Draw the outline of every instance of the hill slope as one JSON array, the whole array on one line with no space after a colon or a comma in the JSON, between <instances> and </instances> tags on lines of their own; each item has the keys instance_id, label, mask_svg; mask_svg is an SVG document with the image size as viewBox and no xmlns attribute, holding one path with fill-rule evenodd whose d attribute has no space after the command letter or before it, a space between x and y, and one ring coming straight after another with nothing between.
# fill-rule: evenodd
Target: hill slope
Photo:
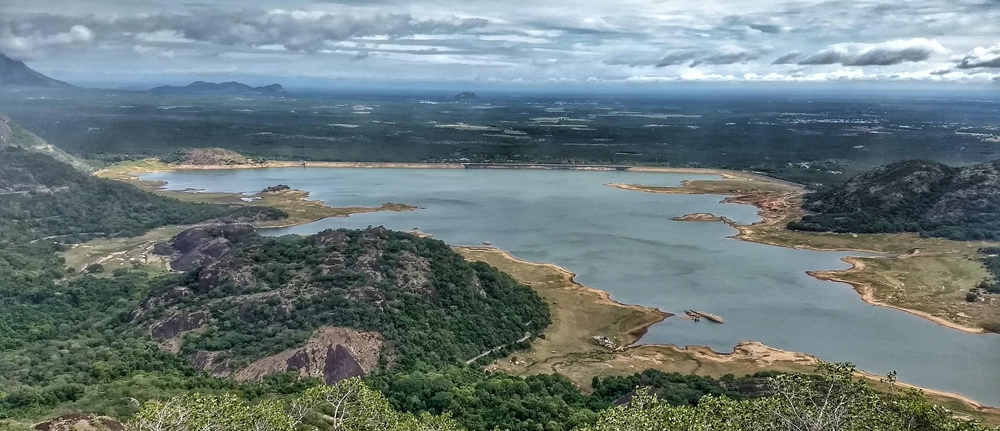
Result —
<instances>
[{"instance_id":1,"label":"hill slope","mask_svg":"<svg viewBox=\"0 0 1000 431\"><path fill-rule=\"evenodd\" d=\"M798 230L869 233L904 232L919 232L924 235L963 240L1000 239L1000 160L972 166L957 168L931 161L907 160L880 167L854 177L843 185L807 195L804 208L814 213L805 217L800 221L789 224L790 228Z\"/></svg>"},{"instance_id":2,"label":"hill slope","mask_svg":"<svg viewBox=\"0 0 1000 431\"><path fill-rule=\"evenodd\" d=\"M83 172L89 172L93 170L92 166L83 160L68 153L48 143L39 137L28 131L12 123L8 117L0 112L0 148L11 147L18 147L30 151L48 155L61 162L66 163Z\"/></svg>"},{"instance_id":3,"label":"hill slope","mask_svg":"<svg viewBox=\"0 0 1000 431\"><path fill-rule=\"evenodd\" d=\"M260 93L264 94L279 93L284 91L283 87L279 84L275 84L259 87L254 87L241 83L233 81L220 83L216 83L201 81L197 81L185 86L161 86L148 90L153 93L166 94L192 93L207 94L231 94Z\"/></svg>"},{"instance_id":4,"label":"hill slope","mask_svg":"<svg viewBox=\"0 0 1000 431\"><path fill-rule=\"evenodd\" d=\"M537 334L549 324L548 308L534 292L487 264L469 263L442 242L378 228L363 230L329 230L307 237L261 238L249 226L195 227L181 233L166 247L160 247L160 252L172 255L172 267L190 276L154 290L135 315L138 321L168 348L181 352L198 368L210 373L252 380L268 374L297 370L302 375L324 378L328 383L373 371L380 359L403 369L424 365L459 364L495 347L514 344L528 333Z\"/></svg>"},{"instance_id":5,"label":"hill slope","mask_svg":"<svg viewBox=\"0 0 1000 431\"><path fill-rule=\"evenodd\" d=\"M0 53L0 86L50 87L51 88L74 88L70 84L50 78L30 68L22 61L15 60Z\"/></svg>"}]
</instances>

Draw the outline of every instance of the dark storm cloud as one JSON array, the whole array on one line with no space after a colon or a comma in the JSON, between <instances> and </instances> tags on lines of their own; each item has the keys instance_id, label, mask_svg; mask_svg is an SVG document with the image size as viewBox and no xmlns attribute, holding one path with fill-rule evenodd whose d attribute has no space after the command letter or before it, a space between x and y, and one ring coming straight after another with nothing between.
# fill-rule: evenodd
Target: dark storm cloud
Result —
<instances>
[{"instance_id":1,"label":"dark storm cloud","mask_svg":"<svg viewBox=\"0 0 1000 431\"><path fill-rule=\"evenodd\" d=\"M1000 44L990 47L978 47L965 55L956 67L960 69L991 68L1000 68Z\"/></svg>"},{"instance_id":2,"label":"dark storm cloud","mask_svg":"<svg viewBox=\"0 0 1000 431\"><path fill-rule=\"evenodd\" d=\"M745 64L759 57L759 53L735 46L724 46L714 53L697 59L690 64L691 68L702 64L709 65Z\"/></svg>"},{"instance_id":3,"label":"dark storm cloud","mask_svg":"<svg viewBox=\"0 0 1000 431\"><path fill-rule=\"evenodd\" d=\"M798 61L798 65L821 65L840 64L846 66L883 66L900 64L906 62L918 62L927 60L935 53L946 51L938 42L931 40L918 38L916 39L892 41L878 44L840 44L817 52Z\"/></svg>"},{"instance_id":4,"label":"dark storm cloud","mask_svg":"<svg viewBox=\"0 0 1000 431\"><path fill-rule=\"evenodd\" d=\"M794 64L802 57L802 53L799 51L791 51L781 56L771 63L775 65L790 64Z\"/></svg>"},{"instance_id":5,"label":"dark storm cloud","mask_svg":"<svg viewBox=\"0 0 1000 431\"><path fill-rule=\"evenodd\" d=\"M698 52L692 51L677 51L669 53L656 63L655 66L659 68L669 66L680 65L692 60L700 55Z\"/></svg>"},{"instance_id":6,"label":"dark storm cloud","mask_svg":"<svg viewBox=\"0 0 1000 431\"><path fill-rule=\"evenodd\" d=\"M215 10L191 15L165 14L105 18L93 16L75 17L52 15L34 15L18 18L7 23L5 31L0 32L0 38L40 39L66 32L75 26L84 26L95 33L96 37L118 39L156 32L173 32L185 39L197 42L207 42L221 45L254 47L269 45L281 46L288 50L312 52L323 49L327 42L345 40L352 37L381 35L395 37L423 34L448 34L459 33L486 26L488 20L474 18L417 19L408 14L382 14L367 16L313 12L266 11L234 12Z\"/></svg>"},{"instance_id":7,"label":"dark storm cloud","mask_svg":"<svg viewBox=\"0 0 1000 431\"><path fill-rule=\"evenodd\" d=\"M602 62L608 65L624 65L632 67L648 66L652 65L658 68L670 66L678 66L690 63L690 67L701 65L713 65L744 64L759 58L759 52L745 49L737 46L727 45L710 51L700 50L679 50L670 52L658 60L653 60L649 58L633 57L619 57Z\"/></svg>"}]
</instances>

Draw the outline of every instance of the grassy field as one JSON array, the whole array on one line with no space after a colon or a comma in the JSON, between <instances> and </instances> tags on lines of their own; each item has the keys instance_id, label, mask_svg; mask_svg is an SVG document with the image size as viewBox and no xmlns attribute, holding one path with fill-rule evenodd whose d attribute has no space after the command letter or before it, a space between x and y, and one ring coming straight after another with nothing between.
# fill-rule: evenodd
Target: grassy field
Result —
<instances>
[{"instance_id":1,"label":"grassy field","mask_svg":"<svg viewBox=\"0 0 1000 431\"><path fill-rule=\"evenodd\" d=\"M860 251L885 254L886 256L852 260L863 264L841 271L818 271L810 273L819 278L849 283L871 304L889 306L913 313L950 327L971 332L982 332L983 327L994 328L1000 327L1000 295L987 295L984 302L970 303L965 300L967 291L989 275L976 257L978 248L997 244L978 241L956 241L939 238L924 238L912 233L886 234L849 234L805 232L786 230L787 223L802 217L801 203L804 189L759 178L730 175L720 180L687 181L680 187L664 187L629 184L608 184L622 189L665 194L715 194L727 196L724 201L758 206L761 221L751 225L732 225L741 232L735 237L743 240L785 247L821 250Z\"/></svg>"},{"instance_id":2,"label":"grassy field","mask_svg":"<svg viewBox=\"0 0 1000 431\"><path fill-rule=\"evenodd\" d=\"M852 284L868 303L901 309L935 321L944 325L969 332L982 332L981 328L1000 326L1000 299L995 295L986 295L983 301L972 303L966 301L965 297L970 287L989 275L974 253L921 254L884 257L845 259L852 264L852 269L841 271L817 271L810 274L818 278Z\"/></svg>"},{"instance_id":3,"label":"grassy field","mask_svg":"<svg viewBox=\"0 0 1000 431\"><path fill-rule=\"evenodd\" d=\"M109 276L115 269L129 269L140 266L153 273L165 273L169 271L168 263L163 257L152 254L152 248L156 243L165 242L186 228L182 226L169 226L152 230L143 236L127 238L97 239L80 244L75 244L68 250L59 254L65 259L66 268L74 268L78 273L86 269L90 264L101 264L106 270L99 275Z\"/></svg>"}]
</instances>

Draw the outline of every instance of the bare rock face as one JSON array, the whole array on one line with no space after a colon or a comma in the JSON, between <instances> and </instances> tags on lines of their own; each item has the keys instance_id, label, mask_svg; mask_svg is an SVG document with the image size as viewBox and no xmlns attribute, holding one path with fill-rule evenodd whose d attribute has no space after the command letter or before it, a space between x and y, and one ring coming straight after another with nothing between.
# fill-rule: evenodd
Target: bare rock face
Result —
<instances>
[{"instance_id":1,"label":"bare rock face","mask_svg":"<svg viewBox=\"0 0 1000 431\"><path fill-rule=\"evenodd\" d=\"M381 268L378 262L381 255L381 251L365 252L357 258L352 268L356 272L366 275L376 281L384 280L381 272Z\"/></svg>"},{"instance_id":2,"label":"bare rock face","mask_svg":"<svg viewBox=\"0 0 1000 431\"><path fill-rule=\"evenodd\" d=\"M321 265L321 273L324 275L330 275L342 271L345 267L345 261L343 255L338 252L334 251L329 253Z\"/></svg>"},{"instance_id":3,"label":"bare rock face","mask_svg":"<svg viewBox=\"0 0 1000 431\"><path fill-rule=\"evenodd\" d=\"M373 332L362 332L354 329L335 327L324 327L301 348L293 349L260 359L233 374L237 381L261 381L266 375L294 371L301 378L309 377L321 379L328 384L352 377L362 376L376 369L383 344L380 334Z\"/></svg>"},{"instance_id":4,"label":"bare rock face","mask_svg":"<svg viewBox=\"0 0 1000 431\"><path fill-rule=\"evenodd\" d=\"M168 318L154 323L150 327L151 336L159 342L161 348L171 353L175 354L180 352L184 335L191 332L197 331L204 327L211 319L210 313L206 311L198 311L190 313L181 313L175 314Z\"/></svg>"},{"instance_id":5,"label":"bare rock face","mask_svg":"<svg viewBox=\"0 0 1000 431\"><path fill-rule=\"evenodd\" d=\"M206 311L201 311L197 312L176 314L165 320L155 323L150 327L152 338L162 341L175 337L180 334L200 328L210 320L210 314Z\"/></svg>"},{"instance_id":6,"label":"bare rock face","mask_svg":"<svg viewBox=\"0 0 1000 431\"><path fill-rule=\"evenodd\" d=\"M252 226L243 224L229 224L214 226L198 226L187 229L174 237L170 244L174 257L171 263L171 269L178 271L187 271L206 266L231 254L237 245L257 237L256 231ZM166 251L161 247L158 251L162 252Z\"/></svg>"},{"instance_id":7,"label":"bare rock face","mask_svg":"<svg viewBox=\"0 0 1000 431\"><path fill-rule=\"evenodd\" d=\"M316 244L331 246L338 251L343 252L350 239L344 232L337 230L328 230L330 229L319 232L312 237Z\"/></svg>"},{"instance_id":8,"label":"bare rock face","mask_svg":"<svg viewBox=\"0 0 1000 431\"><path fill-rule=\"evenodd\" d=\"M416 255L408 251L404 251L400 255L395 273L398 286L412 292L425 294L430 293L427 283L431 271L429 261L425 258Z\"/></svg>"},{"instance_id":9,"label":"bare rock face","mask_svg":"<svg viewBox=\"0 0 1000 431\"><path fill-rule=\"evenodd\" d=\"M101 416L95 416L84 414L69 414L61 416L37 424L32 428L38 431L125 431L126 429L122 423L109 417Z\"/></svg>"},{"instance_id":10,"label":"bare rock face","mask_svg":"<svg viewBox=\"0 0 1000 431\"><path fill-rule=\"evenodd\" d=\"M232 367L229 362L221 357L224 352L212 352L203 350L193 353L189 358L189 362L196 368L217 377L227 377L231 375L232 371Z\"/></svg>"}]
</instances>

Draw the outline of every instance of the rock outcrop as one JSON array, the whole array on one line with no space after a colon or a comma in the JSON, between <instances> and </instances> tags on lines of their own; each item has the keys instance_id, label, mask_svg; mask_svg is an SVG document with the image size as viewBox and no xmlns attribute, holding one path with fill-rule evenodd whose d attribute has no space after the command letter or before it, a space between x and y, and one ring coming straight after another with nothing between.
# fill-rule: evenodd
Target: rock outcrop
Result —
<instances>
[{"instance_id":1,"label":"rock outcrop","mask_svg":"<svg viewBox=\"0 0 1000 431\"><path fill-rule=\"evenodd\" d=\"M328 384L352 377L363 376L378 367L379 356L383 345L382 337L376 332L363 332L348 328L324 327L301 348L293 349L260 359L235 373L234 377L239 381L261 381L266 375L295 371L299 377L319 378Z\"/></svg>"},{"instance_id":2,"label":"rock outcrop","mask_svg":"<svg viewBox=\"0 0 1000 431\"><path fill-rule=\"evenodd\" d=\"M190 271L195 269L207 267L230 255L238 245L254 239L258 236L255 229L251 225L241 224L226 224L222 225L197 226L187 229L174 237L168 247L161 245L154 247L154 252L163 255L171 256L170 267L176 271Z\"/></svg>"},{"instance_id":3,"label":"rock outcrop","mask_svg":"<svg viewBox=\"0 0 1000 431\"><path fill-rule=\"evenodd\" d=\"M126 429L122 423L109 417L101 416L95 416L84 414L67 414L36 424L33 429L39 431L125 431Z\"/></svg>"}]
</instances>

